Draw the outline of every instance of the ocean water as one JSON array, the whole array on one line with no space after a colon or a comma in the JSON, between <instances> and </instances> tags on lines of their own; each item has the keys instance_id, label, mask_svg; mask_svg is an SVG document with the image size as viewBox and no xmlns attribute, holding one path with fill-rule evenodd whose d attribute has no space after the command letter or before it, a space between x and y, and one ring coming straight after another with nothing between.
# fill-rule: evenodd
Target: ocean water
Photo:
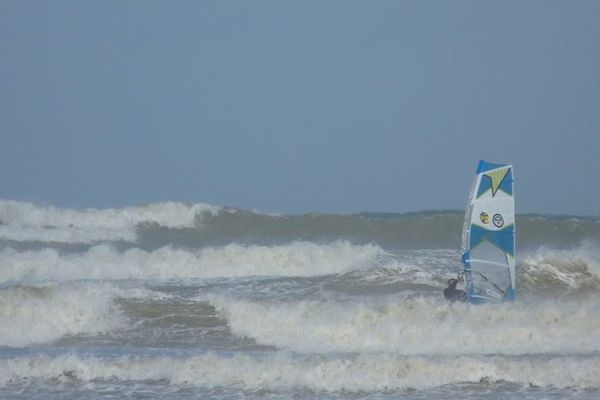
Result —
<instances>
[{"instance_id":1,"label":"ocean water","mask_svg":"<svg viewBox=\"0 0 600 400\"><path fill-rule=\"evenodd\" d=\"M441 293L447 279L460 271L459 250L462 212L438 211L405 214L309 215L285 216L201 204L161 203L119 209L77 210L44 207L22 202L0 201L0 399L78 399L111 398L154 399L600 399L600 218L551 217L536 215L518 215L517 301L513 304L475 306L445 303Z\"/></svg>"}]
</instances>

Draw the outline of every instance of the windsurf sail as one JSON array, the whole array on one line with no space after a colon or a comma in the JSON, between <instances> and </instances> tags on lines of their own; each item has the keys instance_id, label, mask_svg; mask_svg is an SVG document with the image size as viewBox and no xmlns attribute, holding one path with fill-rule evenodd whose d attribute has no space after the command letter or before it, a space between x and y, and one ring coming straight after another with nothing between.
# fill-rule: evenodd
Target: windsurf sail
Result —
<instances>
[{"instance_id":1,"label":"windsurf sail","mask_svg":"<svg viewBox=\"0 0 600 400\"><path fill-rule=\"evenodd\" d=\"M465 214L462 237L462 259L464 266L464 277L469 303L481 303L498 302L515 299L515 224L513 170L512 165L506 164L494 164L481 160L479 164L472 185Z\"/></svg>"}]
</instances>

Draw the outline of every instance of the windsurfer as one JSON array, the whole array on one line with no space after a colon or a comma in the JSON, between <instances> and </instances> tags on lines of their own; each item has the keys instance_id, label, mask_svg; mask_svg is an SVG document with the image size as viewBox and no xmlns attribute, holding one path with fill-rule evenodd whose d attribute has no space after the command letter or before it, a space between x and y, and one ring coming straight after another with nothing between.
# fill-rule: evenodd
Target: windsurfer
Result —
<instances>
[{"instance_id":1,"label":"windsurfer","mask_svg":"<svg viewBox=\"0 0 600 400\"><path fill-rule=\"evenodd\" d=\"M468 299L466 292L457 288L458 282L459 284L459 279L455 278L450 278L448 281L448 287L443 290L444 296L448 302L453 303L456 301L466 302ZM461 277L460 273L458 277L459 278Z\"/></svg>"}]
</instances>

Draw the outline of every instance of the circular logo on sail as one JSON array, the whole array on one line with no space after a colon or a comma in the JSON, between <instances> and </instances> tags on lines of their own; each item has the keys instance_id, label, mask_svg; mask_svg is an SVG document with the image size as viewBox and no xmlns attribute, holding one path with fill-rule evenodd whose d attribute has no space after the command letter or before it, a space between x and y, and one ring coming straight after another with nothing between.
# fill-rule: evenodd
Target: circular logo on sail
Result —
<instances>
[{"instance_id":1,"label":"circular logo on sail","mask_svg":"<svg viewBox=\"0 0 600 400\"><path fill-rule=\"evenodd\" d=\"M501 228L504 224L504 220L501 214L495 214L493 217L493 223L497 228Z\"/></svg>"},{"instance_id":2,"label":"circular logo on sail","mask_svg":"<svg viewBox=\"0 0 600 400\"><path fill-rule=\"evenodd\" d=\"M485 212L481 212L479 217L482 223L484 224L488 224L489 222L489 215Z\"/></svg>"}]
</instances>

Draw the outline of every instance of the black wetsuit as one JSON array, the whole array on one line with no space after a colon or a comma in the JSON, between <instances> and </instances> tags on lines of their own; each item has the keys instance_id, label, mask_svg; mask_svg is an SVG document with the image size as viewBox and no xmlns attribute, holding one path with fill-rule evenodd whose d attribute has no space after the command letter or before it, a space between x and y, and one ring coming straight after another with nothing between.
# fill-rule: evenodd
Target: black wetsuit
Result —
<instances>
[{"instance_id":1,"label":"black wetsuit","mask_svg":"<svg viewBox=\"0 0 600 400\"><path fill-rule=\"evenodd\" d=\"M456 289L458 281L454 281L453 283L449 284L449 286L443 290L444 297L450 302L460 301L465 303L468 299L467 293L462 290Z\"/></svg>"}]
</instances>

